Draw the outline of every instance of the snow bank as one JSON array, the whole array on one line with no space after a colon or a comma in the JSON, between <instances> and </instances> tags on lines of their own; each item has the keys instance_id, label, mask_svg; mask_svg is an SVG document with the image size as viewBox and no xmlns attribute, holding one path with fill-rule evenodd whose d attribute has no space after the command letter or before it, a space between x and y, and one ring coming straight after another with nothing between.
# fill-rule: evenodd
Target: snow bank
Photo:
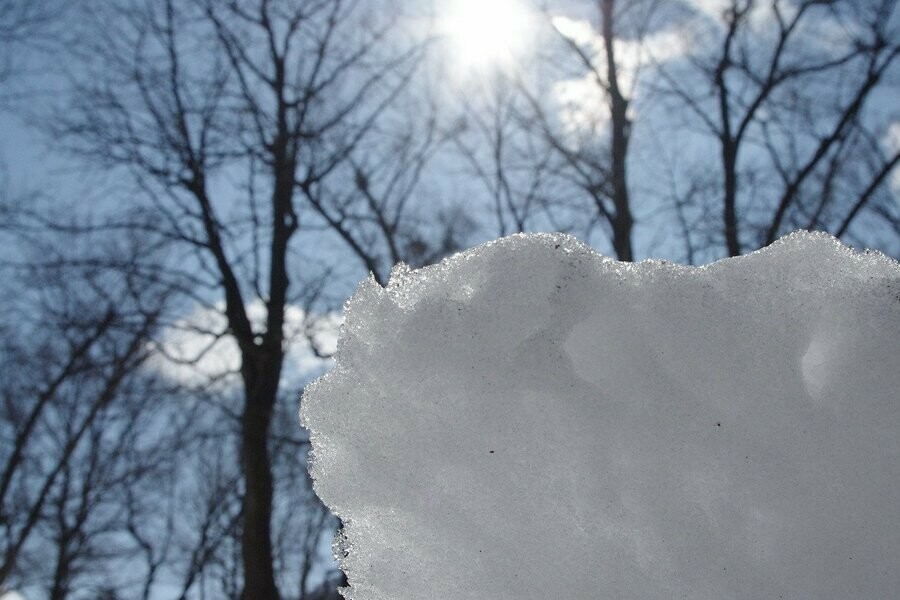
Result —
<instances>
[{"instance_id":1,"label":"snow bank","mask_svg":"<svg viewBox=\"0 0 900 600\"><path fill-rule=\"evenodd\" d=\"M855 253L826 235L794 234L755 254L695 269L652 261L631 265L604 258L568 236L555 235L514 236L480 247L416 272L397 267L387 288L365 281L348 304L335 368L305 391L301 419L312 432L312 472L318 494L345 523L345 539L337 545L354 600L765 598L894 598L900 585L900 265L881 255Z\"/></svg>"}]
</instances>

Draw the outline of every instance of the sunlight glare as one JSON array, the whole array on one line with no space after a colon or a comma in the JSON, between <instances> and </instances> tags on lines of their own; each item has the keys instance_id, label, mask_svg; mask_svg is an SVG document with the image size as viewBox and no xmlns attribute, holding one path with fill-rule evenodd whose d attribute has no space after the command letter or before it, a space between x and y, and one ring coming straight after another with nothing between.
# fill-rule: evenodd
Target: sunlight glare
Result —
<instances>
[{"instance_id":1,"label":"sunlight glare","mask_svg":"<svg viewBox=\"0 0 900 600\"><path fill-rule=\"evenodd\" d=\"M445 28L453 42L454 59L462 70L506 68L512 65L513 61L528 45L531 26L531 15L520 0L455 0L449 5L445 20Z\"/></svg>"}]
</instances>

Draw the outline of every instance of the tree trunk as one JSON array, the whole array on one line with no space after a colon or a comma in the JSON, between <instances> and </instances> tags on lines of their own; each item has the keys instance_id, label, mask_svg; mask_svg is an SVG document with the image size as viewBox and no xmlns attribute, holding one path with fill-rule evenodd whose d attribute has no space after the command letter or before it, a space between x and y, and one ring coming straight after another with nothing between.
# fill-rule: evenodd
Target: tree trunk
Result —
<instances>
[{"instance_id":1,"label":"tree trunk","mask_svg":"<svg viewBox=\"0 0 900 600\"><path fill-rule=\"evenodd\" d=\"M70 570L70 559L67 552L68 542L68 536L64 535L63 539L60 540L57 555L56 564L52 586L49 595L49 600L64 600L68 597Z\"/></svg>"},{"instance_id":2,"label":"tree trunk","mask_svg":"<svg viewBox=\"0 0 900 600\"><path fill-rule=\"evenodd\" d=\"M246 487L243 502L244 526L242 544L245 584L243 600L279 600L280 596L275 580L271 533L272 506L274 490L268 443L272 414L277 400L284 355L284 338L283 331L289 281L286 262L289 240L296 228L296 219L292 207L293 182L297 159L288 147L287 136L281 134L273 150L273 236L270 252L270 279L266 330L258 347L255 339L245 352L243 372L246 394L242 428L242 461ZM279 122L282 132L288 128L281 109Z\"/></svg>"},{"instance_id":3,"label":"tree trunk","mask_svg":"<svg viewBox=\"0 0 900 600\"><path fill-rule=\"evenodd\" d=\"M722 145L724 177L723 220L725 239L728 255L732 257L742 254L738 234L736 207L738 183L736 151L730 143L723 141Z\"/></svg>"},{"instance_id":4,"label":"tree trunk","mask_svg":"<svg viewBox=\"0 0 900 600\"><path fill-rule=\"evenodd\" d=\"M243 600L279 600L280 596L275 582L271 536L272 503L274 490L268 444L269 432L277 391L280 368L273 365L271 361L281 361L279 356L256 356L244 358L253 362L254 375L249 382L245 373L246 398L242 422L242 440L241 455L245 484L242 506L243 513L242 554L244 569Z\"/></svg>"},{"instance_id":5,"label":"tree trunk","mask_svg":"<svg viewBox=\"0 0 900 600\"><path fill-rule=\"evenodd\" d=\"M625 113L627 109L627 102L623 100L621 106L616 107L617 101L613 100L612 135L612 160L614 204L616 209L613 225L613 241L614 249L619 260L626 261L634 260L631 237L633 226L633 218L630 208L630 201L626 176L626 163L628 139L628 125Z\"/></svg>"},{"instance_id":6,"label":"tree trunk","mask_svg":"<svg viewBox=\"0 0 900 600\"><path fill-rule=\"evenodd\" d=\"M626 166L630 129L627 112L629 103L622 93L619 85L614 50L615 27L614 22L614 0L601 0L602 30L607 61L608 83L608 92L611 114L611 159L613 198L615 213L612 221L614 250L619 260L630 261L634 259L631 238L633 226L633 217L630 208Z\"/></svg>"}]
</instances>

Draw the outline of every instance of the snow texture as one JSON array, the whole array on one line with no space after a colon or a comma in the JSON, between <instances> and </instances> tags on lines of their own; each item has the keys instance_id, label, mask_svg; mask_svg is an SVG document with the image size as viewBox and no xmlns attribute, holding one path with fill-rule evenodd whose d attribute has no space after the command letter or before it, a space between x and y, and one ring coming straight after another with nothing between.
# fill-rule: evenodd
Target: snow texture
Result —
<instances>
[{"instance_id":1,"label":"snow texture","mask_svg":"<svg viewBox=\"0 0 900 600\"><path fill-rule=\"evenodd\" d=\"M344 537L334 545L351 585L345 597L356 600L776 598L869 599L897 597L900 581L900 264L878 253L856 253L825 234L796 233L754 254L693 269L653 260L631 265L604 258L568 235L518 235L488 244L417 271L397 267L386 289L366 280L347 304L335 369L306 388L301 421L311 430L315 491L345 523Z\"/></svg>"}]
</instances>

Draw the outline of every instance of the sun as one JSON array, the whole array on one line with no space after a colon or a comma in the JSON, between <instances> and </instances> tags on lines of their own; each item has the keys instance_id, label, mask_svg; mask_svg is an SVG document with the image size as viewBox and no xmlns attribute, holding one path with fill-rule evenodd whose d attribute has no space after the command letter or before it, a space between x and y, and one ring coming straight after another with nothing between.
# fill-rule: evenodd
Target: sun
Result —
<instances>
[{"instance_id":1,"label":"sun","mask_svg":"<svg viewBox=\"0 0 900 600\"><path fill-rule=\"evenodd\" d=\"M529 46L533 17L522 0L450 0L446 9L443 28L451 41L450 50L458 67L464 71L487 70L510 67L518 56Z\"/></svg>"}]
</instances>

